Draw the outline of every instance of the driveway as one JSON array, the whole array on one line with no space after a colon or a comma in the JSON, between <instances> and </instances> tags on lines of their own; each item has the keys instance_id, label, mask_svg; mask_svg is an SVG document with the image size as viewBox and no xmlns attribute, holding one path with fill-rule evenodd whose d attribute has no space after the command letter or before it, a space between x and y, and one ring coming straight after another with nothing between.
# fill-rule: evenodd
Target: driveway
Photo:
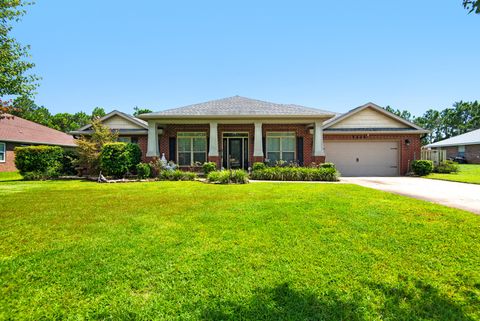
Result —
<instances>
[{"instance_id":1,"label":"driveway","mask_svg":"<svg viewBox=\"0 0 480 321\"><path fill-rule=\"evenodd\" d=\"M367 187L398 194L428 201L473 212L480 215L480 185L462 183L429 179L410 177L345 177L340 180L346 183L351 183Z\"/></svg>"}]
</instances>

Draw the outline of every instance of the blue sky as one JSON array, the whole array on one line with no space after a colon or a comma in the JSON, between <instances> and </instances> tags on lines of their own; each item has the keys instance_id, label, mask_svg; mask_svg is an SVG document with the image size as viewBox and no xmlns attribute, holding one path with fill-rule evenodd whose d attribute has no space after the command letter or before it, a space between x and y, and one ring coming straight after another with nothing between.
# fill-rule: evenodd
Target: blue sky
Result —
<instances>
[{"instance_id":1,"label":"blue sky","mask_svg":"<svg viewBox=\"0 0 480 321\"><path fill-rule=\"evenodd\" d=\"M134 106L159 110L236 95L283 103L293 103L342 112L369 101L409 110L418 116L430 108L446 108L456 101L480 99L480 67L478 63L480 15L467 14L461 5L461 0L349 1L152 1L91 1L38 0L21 22L15 26L14 34L21 43L30 44L36 73L43 78L35 101L55 112L89 112L97 105L109 110L116 109L131 113Z\"/></svg>"}]
</instances>

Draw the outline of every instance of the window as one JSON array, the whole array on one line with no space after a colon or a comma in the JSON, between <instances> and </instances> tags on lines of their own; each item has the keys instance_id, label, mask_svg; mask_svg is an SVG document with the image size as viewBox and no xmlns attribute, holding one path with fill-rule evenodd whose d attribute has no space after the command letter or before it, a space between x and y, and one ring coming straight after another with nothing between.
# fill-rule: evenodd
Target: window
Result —
<instances>
[{"instance_id":1,"label":"window","mask_svg":"<svg viewBox=\"0 0 480 321\"><path fill-rule=\"evenodd\" d=\"M132 141L131 137L127 137L123 136L124 137L118 137L117 140L118 142L131 143L131 139Z\"/></svg>"},{"instance_id":2,"label":"window","mask_svg":"<svg viewBox=\"0 0 480 321\"><path fill-rule=\"evenodd\" d=\"M294 132L267 132L266 143L267 159L274 162L275 161L281 160L289 162L291 161L295 161L295 149L296 137Z\"/></svg>"},{"instance_id":3,"label":"window","mask_svg":"<svg viewBox=\"0 0 480 321\"><path fill-rule=\"evenodd\" d=\"M465 153L465 146L463 145L459 146L458 147L458 156L463 157L464 157Z\"/></svg>"},{"instance_id":4,"label":"window","mask_svg":"<svg viewBox=\"0 0 480 321\"><path fill-rule=\"evenodd\" d=\"M6 144L1 142L0 143L0 162L5 162L6 158Z\"/></svg>"},{"instance_id":5,"label":"window","mask_svg":"<svg viewBox=\"0 0 480 321\"><path fill-rule=\"evenodd\" d=\"M203 163L206 162L207 156L207 136L205 132L178 132L177 135L177 145L178 157L177 157L179 165L184 166L189 166L197 162Z\"/></svg>"}]
</instances>

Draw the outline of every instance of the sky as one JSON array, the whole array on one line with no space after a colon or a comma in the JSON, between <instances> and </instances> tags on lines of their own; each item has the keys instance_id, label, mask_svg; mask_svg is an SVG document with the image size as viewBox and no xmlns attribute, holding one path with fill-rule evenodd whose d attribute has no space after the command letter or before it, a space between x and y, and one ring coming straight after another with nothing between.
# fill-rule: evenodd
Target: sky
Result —
<instances>
[{"instance_id":1,"label":"sky","mask_svg":"<svg viewBox=\"0 0 480 321\"><path fill-rule=\"evenodd\" d=\"M36 75L42 76L35 100L37 104L46 106L52 113L90 111L96 106L132 113L135 105L157 111L237 95L280 103L291 103L339 112L344 112L368 102L408 110L419 116L429 108L443 109L460 100L468 101L480 99L480 66L478 58L480 50L480 15L469 14L461 5L461 0L418 0L388 1L383 0L301 1L268 0L176 1L38 0L14 28L14 36L23 44L29 44Z\"/></svg>"}]
</instances>

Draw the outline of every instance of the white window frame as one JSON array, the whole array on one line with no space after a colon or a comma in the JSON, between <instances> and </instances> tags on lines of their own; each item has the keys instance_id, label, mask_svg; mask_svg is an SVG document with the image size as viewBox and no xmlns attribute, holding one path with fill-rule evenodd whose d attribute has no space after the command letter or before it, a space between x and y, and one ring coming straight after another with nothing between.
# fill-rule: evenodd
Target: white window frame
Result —
<instances>
[{"instance_id":1,"label":"white window frame","mask_svg":"<svg viewBox=\"0 0 480 321\"><path fill-rule=\"evenodd\" d=\"M271 153L280 153L280 160L283 160L283 153L286 152L290 153L294 152L294 157L293 161L297 160L297 149L296 132L286 131L284 132L267 132L266 135L265 144L266 158L269 159L268 154ZM280 150L269 150L268 141L269 141L268 137L273 138L279 138L280 142L279 146ZM284 139L289 138L290 140L293 136L294 141L293 150L284 150L283 143Z\"/></svg>"},{"instance_id":2,"label":"white window frame","mask_svg":"<svg viewBox=\"0 0 480 321\"><path fill-rule=\"evenodd\" d=\"M131 143L132 140L130 136L121 136L117 137L117 142Z\"/></svg>"},{"instance_id":3,"label":"white window frame","mask_svg":"<svg viewBox=\"0 0 480 321\"><path fill-rule=\"evenodd\" d=\"M194 156L195 153L204 153L205 155L205 161L208 161L207 155L208 149L207 133L205 132L200 132L196 131L198 132L177 132L176 139L176 149L177 163L181 166L191 166L195 163ZM204 138L205 140L205 151L194 151L193 148L193 140L196 138ZM179 151L179 142L177 141L181 138L183 139L186 138L190 139L190 151L183 151ZM182 153L187 153L190 152L190 156L191 164L180 164L180 159L179 154Z\"/></svg>"},{"instance_id":4,"label":"white window frame","mask_svg":"<svg viewBox=\"0 0 480 321\"><path fill-rule=\"evenodd\" d=\"M6 143L2 142L0 142L0 154L3 154L3 160L0 159L1 164L2 163L6 162Z\"/></svg>"}]
</instances>

